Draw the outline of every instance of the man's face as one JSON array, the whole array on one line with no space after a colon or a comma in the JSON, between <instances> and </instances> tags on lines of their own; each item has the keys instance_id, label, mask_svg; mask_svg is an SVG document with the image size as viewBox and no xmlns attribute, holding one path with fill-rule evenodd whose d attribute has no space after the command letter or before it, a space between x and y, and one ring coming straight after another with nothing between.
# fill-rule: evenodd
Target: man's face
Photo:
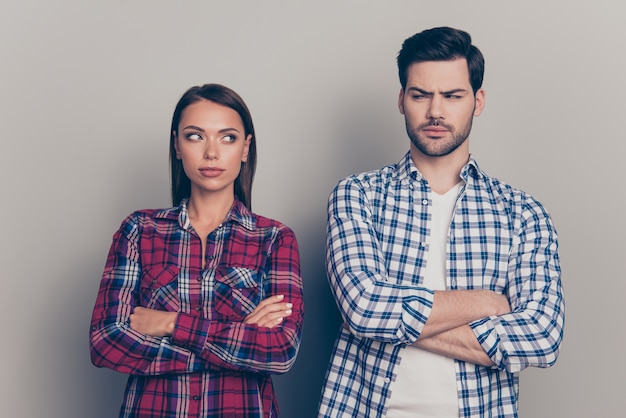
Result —
<instances>
[{"instance_id":1,"label":"man's face","mask_svg":"<svg viewBox=\"0 0 626 418\"><path fill-rule=\"evenodd\" d=\"M405 116L406 129L411 141L413 150L430 157L441 157L457 151L469 152L466 141L471 130L473 117L481 114L484 104L484 92L481 88L474 95L470 82L466 59L457 59L450 61L430 61L411 64L407 71L407 81L405 89L400 91L398 104L400 112Z\"/></svg>"}]
</instances>

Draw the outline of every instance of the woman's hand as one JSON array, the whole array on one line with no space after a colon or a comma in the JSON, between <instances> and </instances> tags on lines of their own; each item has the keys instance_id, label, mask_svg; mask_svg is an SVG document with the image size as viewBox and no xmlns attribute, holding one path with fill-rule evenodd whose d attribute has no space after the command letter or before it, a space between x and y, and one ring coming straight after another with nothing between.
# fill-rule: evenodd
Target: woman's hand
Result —
<instances>
[{"instance_id":1,"label":"woman's hand","mask_svg":"<svg viewBox=\"0 0 626 418\"><path fill-rule=\"evenodd\" d=\"M137 332L148 335L158 337L170 336L172 334L178 314L177 312L162 311L140 307L135 307L132 314L130 316L130 327Z\"/></svg>"},{"instance_id":2,"label":"woman's hand","mask_svg":"<svg viewBox=\"0 0 626 418\"><path fill-rule=\"evenodd\" d=\"M255 324L261 327L267 327L271 328L281 323L285 317L291 315L292 311L292 304L283 302L284 295L276 295L263 300L244 320L244 324Z\"/></svg>"}]
</instances>

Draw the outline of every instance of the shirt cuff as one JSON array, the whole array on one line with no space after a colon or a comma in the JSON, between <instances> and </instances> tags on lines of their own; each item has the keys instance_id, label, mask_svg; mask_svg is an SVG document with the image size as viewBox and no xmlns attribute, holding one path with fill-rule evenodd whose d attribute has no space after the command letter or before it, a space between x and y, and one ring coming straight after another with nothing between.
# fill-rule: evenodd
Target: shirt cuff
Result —
<instances>
[{"instance_id":1,"label":"shirt cuff","mask_svg":"<svg viewBox=\"0 0 626 418\"><path fill-rule=\"evenodd\" d=\"M195 353L199 353L204 349L208 334L210 321L197 316L193 316L185 313L179 313L175 325L174 330L170 338L171 342L179 346L184 347Z\"/></svg>"},{"instance_id":2,"label":"shirt cuff","mask_svg":"<svg viewBox=\"0 0 626 418\"><path fill-rule=\"evenodd\" d=\"M408 314L403 320L406 328L405 330L408 336L408 341L402 341L410 344L414 343L422 332L427 321L431 313L434 302L434 291L427 289L422 289L417 296L413 295L403 302L403 315Z\"/></svg>"},{"instance_id":3,"label":"shirt cuff","mask_svg":"<svg viewBox=\"0 0 626 418\"><path fill-rule=\"evenodd\" d=\"M498 348L500 341L499 335L496 331L496 325L490 316L469 324L482 348L495 364L495 367L503 370L503 357L502 352Z\"/></svg>"}]
</instances>

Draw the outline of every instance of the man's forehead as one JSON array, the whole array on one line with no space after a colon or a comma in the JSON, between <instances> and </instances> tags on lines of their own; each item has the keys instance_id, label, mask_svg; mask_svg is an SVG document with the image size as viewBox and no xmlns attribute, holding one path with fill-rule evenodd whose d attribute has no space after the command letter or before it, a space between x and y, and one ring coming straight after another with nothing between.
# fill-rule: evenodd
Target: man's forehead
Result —
<instances>
[{"instance_id":1,"label":"man's forehead","mask_svg":"<svg viewBox=\"0 0 626 418\"><path fill-rule=\"evenodd\" d=\"M463 57L455 60L441 61L427 61L414 63L409 66L407 70L407 88L416 87L424 89L434 89L442 91L448 91L454 89L467 89L471 87L467 62Z\"/></svg>"}]
</instances>

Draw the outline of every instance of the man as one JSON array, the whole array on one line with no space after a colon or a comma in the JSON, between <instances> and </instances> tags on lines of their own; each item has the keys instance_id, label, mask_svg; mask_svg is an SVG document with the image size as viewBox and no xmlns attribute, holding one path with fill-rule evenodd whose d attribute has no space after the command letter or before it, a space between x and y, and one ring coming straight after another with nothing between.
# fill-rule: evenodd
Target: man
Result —
<instances>
[{"instance_id":1,"label":"man","mask_svg":"<svg viewBox=\"0 0 626 418\"><path fill-rule=\"evenodd\" d=\"M485 60L466 32L442 26L419 33L405 40L397 59L401 86L398 102L410 141L410 150L399 163L346 178L337 185L329 198L327 253L329 282L344 322L335 345L320 403L319 417L517 417L518 372L527 367L549 367L556 361L562 337L564 315L556 232L549 216L540 203L525 193L484 174L468 150L472 120L482 112L486 96L481 87Z\"/></svg>"}]
</instances>

